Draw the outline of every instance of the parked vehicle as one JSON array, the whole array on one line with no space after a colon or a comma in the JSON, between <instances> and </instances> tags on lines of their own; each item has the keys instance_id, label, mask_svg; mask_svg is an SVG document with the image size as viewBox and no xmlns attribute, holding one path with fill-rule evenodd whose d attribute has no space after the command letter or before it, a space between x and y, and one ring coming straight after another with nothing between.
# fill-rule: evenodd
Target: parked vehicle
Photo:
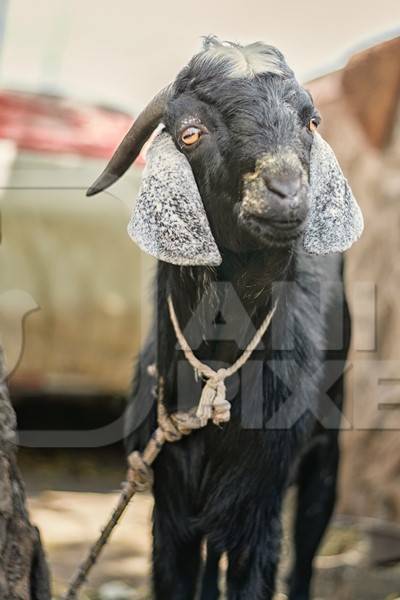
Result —
<instances>
[{"instance_id":1,"label":"parked vehicle","mask_svg":"<svg viewBox=\"0 0 400 600\"><path fill-rule=\"evenodd\" d=\"M63 98L5 91L0 94L0 194L1 228L0 264L0 331L7 358L10 387L20 393L117 393L127 391L133 359L141 337L146 319L142 309L141 297L148 289L147 283L151 270L151 259L145 257L130 240L126 232L130 209L140 178L143 160L139 158L123 185L95 199L85 197L85 190L132 122L131 116L118 111L74 103Z\"/></svg>"}]
</instances>

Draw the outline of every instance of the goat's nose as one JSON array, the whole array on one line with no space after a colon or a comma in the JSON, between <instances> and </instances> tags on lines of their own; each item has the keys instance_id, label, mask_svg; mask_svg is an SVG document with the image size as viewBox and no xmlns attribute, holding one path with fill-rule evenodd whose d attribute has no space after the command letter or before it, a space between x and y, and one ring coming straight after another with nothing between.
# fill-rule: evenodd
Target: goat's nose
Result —
<instances>
[{"instance_id":1,"label":"goat's nose","mask_svg":"<svg viewBox=\"0 0 400 600\"><path fill-rule=\"evenodd\" d=\"M276 177L272 177L267 175L263 178L268 189L275 194L282 198L295 198L299 191L301 186L301 176Z\"/></svg>"}]
</instances>

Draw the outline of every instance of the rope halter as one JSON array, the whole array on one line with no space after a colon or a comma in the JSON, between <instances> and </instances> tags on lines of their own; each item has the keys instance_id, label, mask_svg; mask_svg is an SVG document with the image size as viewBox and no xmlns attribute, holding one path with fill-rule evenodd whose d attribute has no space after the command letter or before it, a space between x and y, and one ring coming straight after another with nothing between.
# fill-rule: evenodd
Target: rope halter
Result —
<instances>
[{"instance_id":1,"label":"rope halter","mask_svg":"<svg viewBox=\"0 0 400 600\"><path fill-rule=\"evenodd\" d=\"M230 411L231 407L229 402L226 398L226 391L225 380L237 372L246 363L266 332L271 322L277 306L277 301L273 306L266 316L252 339L246 348L233 365L228 368L222 368L215 371L208 365L202 362L195 356L186 339L180 327L176 314L171 296L168 296L167 300L170 318L175 332L176 337L186 358L197 374L201 375L206 380L196 412L196 416L207 423L211 419L216 426L230 421Z\"/></svg>"}]
</instances>

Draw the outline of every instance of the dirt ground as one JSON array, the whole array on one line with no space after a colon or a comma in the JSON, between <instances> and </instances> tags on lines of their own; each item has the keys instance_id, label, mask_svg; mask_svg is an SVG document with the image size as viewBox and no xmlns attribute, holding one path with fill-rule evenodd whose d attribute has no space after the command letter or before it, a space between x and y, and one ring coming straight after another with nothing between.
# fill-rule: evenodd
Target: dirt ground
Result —
<instances>
[{"instance_id":1,"label":"dirt ground","mask_svg":"<svg viewBox=\"0 0 400 600\"><path fill-rule=\"evenodd\" d=\"M72 455L53 457L50 463L41 456L39 461L33 452L22 452L20 462L26 479L30 510L34 521L40 528L51 567L55 597L59 598L66 588L69 579L114 506L118 496L117 486L124 476L123 462L105 455L96 460ZM314 600L400 600L400 563L382 567L371 566L367 561L368 551L367 542L357 526L348 520L336 517L317 559L314 592ZM149 582L151 547L150 523L152 506L152 500L150 494L142 494L135 497L105 550L99 563L93 570L81 600L150 600ZM289 532L292 501L289 497L284 518L285 530L278 600L285 599L284 574L288 564L290 553Z\"/></svg>"}]
</instances>

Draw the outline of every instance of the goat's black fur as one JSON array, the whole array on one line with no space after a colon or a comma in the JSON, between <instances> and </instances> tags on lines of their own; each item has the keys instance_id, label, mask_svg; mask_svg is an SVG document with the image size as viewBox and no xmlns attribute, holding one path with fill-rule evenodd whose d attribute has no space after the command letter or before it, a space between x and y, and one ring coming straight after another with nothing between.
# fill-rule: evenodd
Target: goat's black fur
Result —
<instances>
[{"instance_id":1,"label":"goat's black fur","mask_svg":"<svg viewBox=\"0 0 400 600\"><path fill-rule=\"evenodd\" d=\"M195 57L178 77L165 117L165 125L190 162L223 260L219 268L173 266L159 261L156 284L156 319L150 339L139 360L127 425L127 450L143 449L156 425L156 413L151 391L153 384L146 367L154 361L165 382L165 405L170 412L198 404L201 389L177 345L165 301L170 292L183 331L190 320L187 336L199 359L221 366L232 365L255 332L242 315L246 314L256 329L271 307L274 293L280 300L270 329L244 370L227 385L232 407L232 421L220 428L211 424L176 443L166 445L155 464L153 533L154 537L153 566L154 595L157 600L191 600L198 589L201 541L207 539L209 551L203 579L202 600L218 599L217 564L221 552L228 552L227 593L230 600L272 599L280 545L280 514L285 490L291 480L298 480L298 514L295 525L295 559L289 585L291 600L309 600L312 560L333 510L338 456L337 434L343 391L342 372L349 342L349 319L342 284L342 257L311 257L304 254L298 241L289 241L269 224L246 227L238 221L236 206L241 200L243 175L254 170L257 158L265 153L276 154L289 147L307 172L311 141L306 125L315 110L309 96L298 84L279 53L283 74L264 73L247 79L225 77L221 65L205 64ZM193 117L205 124L208 134L197 148L182 149L179 136L182 125ZM224 322L233 334L229 340L221 334ZM343 332L341 344L334 344L339 330ZM237 310L236 296L244 308Z\"/></svg>"}]
</instances>

